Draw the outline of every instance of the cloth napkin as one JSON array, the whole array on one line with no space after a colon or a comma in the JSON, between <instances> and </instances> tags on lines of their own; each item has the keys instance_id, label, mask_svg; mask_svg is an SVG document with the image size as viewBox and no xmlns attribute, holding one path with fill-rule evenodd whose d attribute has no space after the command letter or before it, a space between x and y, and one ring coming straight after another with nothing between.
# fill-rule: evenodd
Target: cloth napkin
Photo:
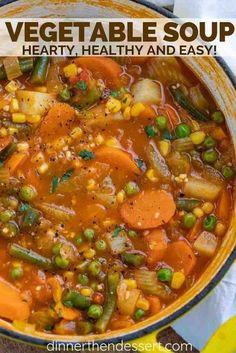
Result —
<instances>
[{"instance_id":1,"label":"cloth napkin","mask_svg":"<svg viewBox=\"0 0 236 353\"><path fill-rule=\"evenodd\" d=\"M234 315L236 315L236 262L230 269L221 282L216 287L207 298L206 298L182 318L176 321L172 326L185 340L200 350L203 348L216 329L228 319ZM181 18L201 18L205 19L218 18L236 18L236 0L229 0L225 1L217 0L159 0L148 0L152 3L161 6L169 6L174 5L174 14ZM236 62L235 57L226 57L219 52L219 55L223 56L232 71L236 74Z\"/></svg>"}]
</instances>

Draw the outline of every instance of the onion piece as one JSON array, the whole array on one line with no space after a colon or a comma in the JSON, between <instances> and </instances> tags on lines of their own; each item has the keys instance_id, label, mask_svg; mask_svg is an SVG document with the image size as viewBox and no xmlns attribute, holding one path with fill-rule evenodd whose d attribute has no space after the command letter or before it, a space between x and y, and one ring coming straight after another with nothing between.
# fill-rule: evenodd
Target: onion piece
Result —
<instances>
[{"instance_id":1,"label":"onion piece","mask_svg":"<svg viewBox=\"0 0 236 353\"><path fill-rule=\"evenodd\" d=\"M16 91L16 98L18 99L19 103L20 111L25 114L37 115L37 114L41 115L45 115L46 113L49 109L56 101L55 97L51 94L38 92L25 90L20 90Z\"/></svg>"},{"instance_id":2,"label":"onion piece","mask_svg":"<svg viewBox=\"0 0 236 353\"><path fill-rule=\"evenodd\" d=\"M161 103L162 99L162 95L161 88L159 84L150 79L146 78L147 79L142 79L140 80L132 86L131 90L134 97L134 102L139 102L147 104L155 104L159 105Z\"/></svg>"},{"instance_id":3,"label":"onion piece","mask_svg":"<svg viewBox=\"0 0 236 353\"><path fill-rule=\"evenodd\" d=\"M22 75L22 72L20 66L19 61L17 57L6 57L8 58L4 58L3 61L4 66L8 80L12 80Z\"/></svg>"}]
</instances>

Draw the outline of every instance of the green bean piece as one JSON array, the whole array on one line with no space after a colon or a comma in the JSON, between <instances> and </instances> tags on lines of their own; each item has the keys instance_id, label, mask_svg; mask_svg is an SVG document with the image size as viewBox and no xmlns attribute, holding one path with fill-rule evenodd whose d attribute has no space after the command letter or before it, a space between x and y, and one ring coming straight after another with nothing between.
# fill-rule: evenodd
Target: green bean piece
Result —
<instances>
[{"instance_id":1,"label":"green bean piece","mask_svg":"<svg viewBox=\"0 0 236 353\"><path fill-rule=\"evenodd\" d=\"M0 232L1 236L7 239L13 238L16 237L19 232L19 228L16 222L12 221L8 221L10 222L5 223L3 227Z\"/></svg>"},{"instance_id":2,"label":"green bean piece","mask_svg":"<svg viewBox=\"0 0 236 353\"><path fill-rule=\"evenodd\" d=\"M170 87L170 91L173 96L174 100L183 108L192 115L193 118L200 121L206 122L210 120L207 115L206 115L195 107L184 94L180 87L177 87L173 85L171 86Z\"/></svg>"},{"instance_id":3,"label":"green bean piece","mask_svg":"<svg viewBox=\"0 0 236 353\"><path fill-rule=\"evenodd\" d=\"M4 161L9 157L16 151L17 147L18 146L14 143L10 143L5 149L1 151L0 156L0 161Z\"/></svg>"},{"instance_id":4,"label":"green bean piece","mask_svg":"<svg viewBox=\"0 0 236 353\"><path fill-rule=\"evenodd\" d=\"M107 278L106 297L103 310L103 313L96 323L95 326L96 331L100 332L101 333L105 332L109 323L113 313L116 307L117 295L116 291L120 280L120 276L118 272L108 272Z\"/></svg>"},{"instance_id":5,"label":"green bean piece","mask_svg":"<svg viewBox=\"0 0 236 353\"><path fill-rule=\"evenodd\" d=\"M26 58L19 58L19 62L20 68L22 73L25 73L31 71L33 67L33 58L29 57L24 57ZM7 77L6 72L3 64L2 66L1 64L0 69L0 80L6 79Z\"/></svg>"},{"instance_id":6,"label":"green bean piece","mask_svg":"<svg viewBox=\"0 0 236 353\"><path fill-rule=\"evenodd\" d=\"M13 243L14 244L11 244L9 249L9 253L12 257L20 259L46 269L52 269L53 267L52 261L49 259L29 249L23 247L17 244Z\"/></svg>"},{"instance_id":7,"label":"green bean piece","mask_svg":"<svg viewBox=\"0 0 236 353\"><path fill-rule=\"evenodd\" d=\"M83 310L88 309L91 304L91 302L90 298L84 296L79 293L79 292L71 290L70 290L63 292L62 300L63 304L68 307L74 307L78 309Z\"/></svg>"},{"instance_id":8,"label":"green bean piece","mask_svg":"<svg viewBox=\"0 0 236 353\"><path fill-rule=\"evenodd\" d=\"M30 207L25 212L23 218L22 227L25 228L29 228L37 224L38 221L40 216L40 212L39 211L35 209Z\"/></svg>"},{"instance_id":9,"label":"green bean piece","mask_svg":"<svg viewBox=\"0 0 236 353\"><path fill-rule=\"evenodd\" d=\"M91 322L83 320L79 321L77 323L76 329L77 327L77 333L83 335L85 335L91 333L93 330L93 324Z\"/></svg>"},{"instance_id":10,"label":"green bean piece","mask_svg":"<svg viewBox=\"0 0 236 353\"><path fill-rule=\"evenodd\" d=\"M40 57L36 59L36 61L34 69L30 80L32 84L41 85L45 82L47 74L49 62L49 57L43 56L45 57Z\"/></svg>"},{"instance_id":11,"label":"green bean piece","mask_svg":"<svg viewBox=\"0 0 236 353\"><path fill-rule=\"evenodd\" d=\"M201 201L197 199L189 198L178 198L176 202L176 205L179 210L183 210L188 212L193 210L194 208L199 206L201 203Z\"/></svg>"},{"instance_id":12,"label":"green bean piece","mask_svg":"<svg viewBox=\"0 0 236 353\"><path fill-rule=\"evenodd\" d=\"M125 264L133 266L138 267L142 266L145 262L146 257L142 254L138 253L132 253L124 252L123 254L122 252L121 258L122 260Z\"/></svg>"}]
</instances>

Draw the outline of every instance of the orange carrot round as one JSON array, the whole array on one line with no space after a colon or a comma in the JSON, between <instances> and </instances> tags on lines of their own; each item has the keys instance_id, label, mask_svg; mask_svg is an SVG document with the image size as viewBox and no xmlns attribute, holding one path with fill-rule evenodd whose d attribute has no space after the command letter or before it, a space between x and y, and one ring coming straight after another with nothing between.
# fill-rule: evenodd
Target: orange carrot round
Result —
<instances>
[{"instance_id":1,"label":"orange carrot round","mask_svg":"<svg viewBox=\"0 0 236 353\"><path fill-rule=\"evenodd\" d=\"M168 222L173 216L175 212L176 206L174 201L171 195L163 190L150 191L145 190L125 201L121 207L120 211L122 219L132 228L139 229L144 229L155 228Z\"/></svg>"},{"instance_id":2,"label":"orange carrot round","mask_svg":"<svg viewBox=\"0 0 236 353\"><path fill-rule=\"evenodd\" d=\"M109 164L115 167L120 170L124 170L132 174L132 173L140 175L141 171L140 170L129 154L118 148L106 146L102 146L97 149L95 153L96 157L96 160Z\"/></svg>"},{"instance_id":3,"label":"orange carrot round","mask_svg":"<svg viewBox=\"0 0 236 353\"><path fill-rule=\"evenodd\" d=\"M152 266L157 264L157 262L162 260L164 256L167 249L168 238L167 238L165 230L160 228L161 229L156 229L152 231L146 236L145 237L145 242L147 242L147 261L148 265Z\"/></svg>"},{"instance_id":4,"label":"orange carrot round","mask_svg":"<svg viewBox=\"0 0 236 353\"><path fill-rule=\"evenodd\" d=\"M76 59L75 60L75 64L79 67L90 70L93 74L95 78L100 78L104 80L109 87L114 88L119 88L121 85L120 76L122 72L121 66L113 60L109 58L101 57L81 57Z\"/></svg>"},{"instance_id":5,"label":"orange carrot round","mask_svg":"<svg viewBox=\"0 0 236 353\"><path fill-rule=\"evenodd\" d=\"M174 271L184 271L185 276L186 275L190 274L194 267L196 263L196 258L190 246L183 240L179 240L177 241L169 244L168 246L168 250L164 256L164 260L168 265L172 267Z\"/></svg>"}]
</instances>

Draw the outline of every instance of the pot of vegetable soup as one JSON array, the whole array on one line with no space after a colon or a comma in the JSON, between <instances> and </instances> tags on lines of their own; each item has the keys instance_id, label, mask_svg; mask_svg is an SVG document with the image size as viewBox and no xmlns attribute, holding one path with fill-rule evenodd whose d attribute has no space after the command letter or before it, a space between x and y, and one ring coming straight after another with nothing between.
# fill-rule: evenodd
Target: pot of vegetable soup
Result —
<instances>
[{"instance_id":1,"label":"pot of vegetable soup","mask_svg":"<svg viewBox=\"0 0 236 353\"><path fill-rule=\"evenodd\" d=\"M0 95L0 162L1 195L0 202L0 247L1 257L0 284L0 334L28 343L45 346L53 341L74 344L78 342L99 344L125 342L156 343L156 333L187 312L209 293L226 272L235 257L235 203L234 190L235 168L236 114L235 78L222 60L210 57L132 57L128 58L86 57L68 58L23 57L2 59L0 69L1 90ZM161 17L169 15L148 2L118 1L45 1L4 1L0 11L1 17L151 17Z\"/></svg>"}]
</instances>

